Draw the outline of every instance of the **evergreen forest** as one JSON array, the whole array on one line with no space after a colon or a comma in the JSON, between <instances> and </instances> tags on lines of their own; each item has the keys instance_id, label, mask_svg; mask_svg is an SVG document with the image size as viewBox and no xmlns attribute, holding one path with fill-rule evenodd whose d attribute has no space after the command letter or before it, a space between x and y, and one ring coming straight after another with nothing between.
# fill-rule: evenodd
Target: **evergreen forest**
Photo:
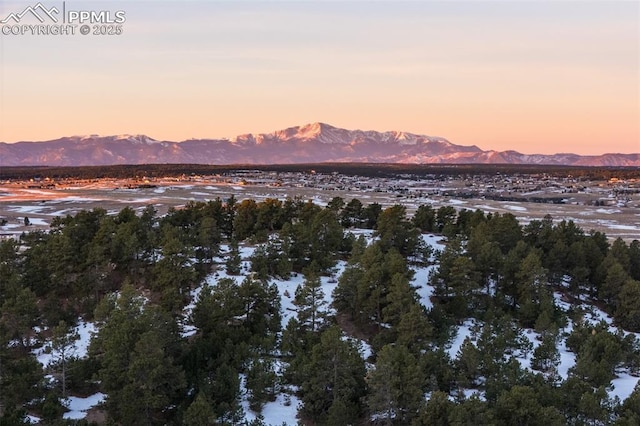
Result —
<instances>
[{"instance_id":1,"label":"evergreen forest","mask_svg":"<svg viewBox=\"0 0 640 426\"><path fill-rule=\"evenodd\" d=\"M234 196L173 208L160 217L152 205L137 211L127 207L112 215L100 207L52 220L49 230L24 233L19 239L0 240L0 425L40 424L45 425L278 425L292 421L264 416L274 407L291 412L295 423L307 425L639 425L640 413L640 345L640 241L611 240L603 233L580 229L575 223L548 217L521 225L513 215L422 205L410 215L402 205L387 207L334 197L325 207L299 198L237 200ZM87 416L70 416L69 400L98 395L101 402Z\"/></svg>"}]
</instances>

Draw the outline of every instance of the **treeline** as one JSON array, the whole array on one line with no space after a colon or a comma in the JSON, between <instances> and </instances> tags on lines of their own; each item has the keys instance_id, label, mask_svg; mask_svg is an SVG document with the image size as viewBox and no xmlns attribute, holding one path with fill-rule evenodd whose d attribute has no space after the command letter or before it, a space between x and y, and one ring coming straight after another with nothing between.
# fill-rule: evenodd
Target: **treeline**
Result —
<instances>
[{"instance_id":1,"label":"treeline","mask_svg":"<svg viewBox=\"0 0 640 426\"><path fill-rule=\"evenodd\" d=\"M573 166L492 164L392 164L370 163L312 163L306 164L259 165L155 164L63 167L36 166L0 167L0 179L19 179L42 178L67 179L65 178L83 179L153 177L153 178L174 177L185 175L212 175L251 170L270 172L287 172L308 173L314 171L327 174L336 173L349 176L358 176L386 178L437 178L485 176L506 175L545 175L558 178L572 176L576 178L594 180L607 180L613 177L624 179L640 178L640 172L637 167L595 167Z\"/></svg>"},{"instance_id":2,"label":"treeline","mask_svg":"<svg viewBox=\"0 0 640 426\"><path fill-rule=\"evenodd\" d=\"M388 208L335 197L325 208L300 199L237 200L233 197L189 204L159 217L151 205L138 213L128 207L113 216L101 208L55 219L49 232L36 231L0 244L0 424L24 424L27 411L51 425L87 423L62 419L64 396L106 393L104 408L112 424L243 424L241 400L245 396L256 411L279 394L296 395L302 402L301 421L310 424L577 424L638 424L640 420L640 388L623 403L608 397L612 379L622 371L638 374L640 353L635 336L611 331L608 324L590 325L578 305L587 300L612 314L617 325L640 332L640 242L608 241L603 233L583 231L572 222L553 223L550 217L521 226L513 216L422 205L411 218L400 204ZM295 315L283 328L281 302L275 280L288 280L294 273L305 277L292 296ZM80 358L70 352L77 337L72 331L79 320L94 322L99 331L89 345L88 357ZM429 301L421 300L414 272L438 261L429 281L435 291ZM472 333L453 359L446 351L461 323L474 323ZM564 381L558 371L560 340L576 355L576 363ZM337 262L346 262L328 307L320 280L335 274ZM434 254L420 233L439 233L448 240L444 251ZM55 359L44 371L31 352L46 343ZM375 229L371 241L347 231L352 228ZM534 351L523 329L534 329L540 342ZM567 313L560 309L558 297L576 306ZM371 356L364 360L361 340L371 347ZM249 246L254 247L247 263L241 261ZM529 356L530 370L517 360Z\"/></svg>"}]
</instances>

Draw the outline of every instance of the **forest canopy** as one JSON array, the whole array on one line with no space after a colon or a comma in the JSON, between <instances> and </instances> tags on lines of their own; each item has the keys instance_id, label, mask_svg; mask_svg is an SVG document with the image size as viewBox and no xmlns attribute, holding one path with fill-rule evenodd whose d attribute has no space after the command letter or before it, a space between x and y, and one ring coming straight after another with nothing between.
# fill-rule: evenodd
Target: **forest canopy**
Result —
<instances>
[{"instance_id":1,"label":"forest canopy","mask_svg":"<svg viewBox=\"0 0 640 426\"><path fill-rule=\"evenodd\" d=\"M246 410L256 413L279 397L300 402L298 420L305 424L615 424L640 424L639 387L623 401L612 394L614 379L639 375L640 349L635 333L640 332L640 241L610 240L603 233L583 230L571 221L554 222L550 216L522 226L513 215L421 205L411 217L402 205L387 207L336 197L324 207L299 198L238 201L233 197L192 203L159 216L152 205L138 212L127 207L113 215L99 208L54 219L48 231L33 231L0 243L0 424L27 424L30 414L45 424L88 424L92 419L63 419L68 396L106 395L100 409L110 424L263 424L259 416L249 421ZM97 330L83 355L75 352L79 324L90 324ZM566 370L561 357L575 360ZM43 354L50 355L48 363L38 362Z\"/></svg>"}]
</instances>

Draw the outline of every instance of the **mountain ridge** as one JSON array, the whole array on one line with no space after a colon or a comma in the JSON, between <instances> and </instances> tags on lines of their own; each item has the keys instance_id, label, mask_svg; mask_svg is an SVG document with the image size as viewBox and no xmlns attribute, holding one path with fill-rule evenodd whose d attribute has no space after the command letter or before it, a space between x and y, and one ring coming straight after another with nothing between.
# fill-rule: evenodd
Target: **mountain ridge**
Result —
<instances>
[{"instance_id":1,"label":"mountain ridge","mask_svg":"<svg viewBox=\"0 0 640 426\"><path fill-rule=\"evenodd\" d=\"M399 131L347 130L319 122L264 133L239 135L232 139L191 139L178 142L155 139L143 134L125 134L110 136L88 135L78 135L45 141L24 141L13 143L0 142L0 166L79 166L158 163L225 164L269 164L337 162L400 163L414 164L534 164L596 166L640 166L640 153L625 154L617 153L608 153L597 155L581 155L570 153L546 154L523 154L513 150L500 151L492 150L483 150L475 145L457 145L442 137L422 135Z\"/></svg>"}]
</instances>

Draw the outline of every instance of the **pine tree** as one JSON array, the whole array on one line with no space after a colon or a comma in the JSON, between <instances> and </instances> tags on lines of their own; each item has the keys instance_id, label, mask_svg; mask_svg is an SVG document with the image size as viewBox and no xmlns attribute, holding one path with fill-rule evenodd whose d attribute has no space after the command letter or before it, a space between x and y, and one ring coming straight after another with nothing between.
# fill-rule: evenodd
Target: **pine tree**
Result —
<instances>
[{"instance_id":1,"label":"pine tree","mask_svg":"<svg viewBox=\"0 0 640 426\"><path fill-rule=\"evenodd\" d=\"M419 247L419 232L406 217L406 207L399 205L395 205L386 209L379 215L376 234L379 238L380 243L384 253L394 247L402 256L410 256L415 255Z\"/></svg>"},{"instance_id":2,"label":"pine tree","mask_svg":"<svg viewBox=\"0 0 640 426\"><path fill-rule=\"evenodd\" d=\"M500 247L497 242L491 240L492 234L488 224L486 222L482 222L471 230L471 235L467 244L467 250L471 258L474 262L481 276L482 285L487 288L487 293L492 294L492 290L491 286L498 281L499 276L498 272L502 269L503 257Z\"/></svg>"},{"instance_id":3,"label":"pine tree","mask_svg":"<svg viewBox=\"0 0 640 426\"><path fill-rule=\"evenodd\" d=\"M423 405L420 410L419 416L413 423L413 425L420 426L448 426L452 424L449 419L454 406L454 403L449 400L449 397L445 392L437 391L432 393L428 400Z\"/></svg>"},{"instance_id":4,"label":"pine tree","mask_svg":"<svg viewBox=\"0 0 640 426\"><path fill-rule=\"evenodd\" d=\"M276 286L267 282L247 277L238 287L238 292L236 296L242 307L242 312L238 319L241 319L243 331L247 334L248 342L266 352L270 351L275 344L276 334L280 331L281 325L281 310L280 297Z\"/></svg>"},{"instance_id":5,"label":"pine tree","mask_svg":"<svg viewBox=\"0 0 640 426\"><path fill-rule=\"evenodd\" d=\"M619 412L619 417L615 424L619 426L631 426L640 424L640 383L636 383L633 391L618 410Z\"/></svg>"},{"instance_id":6,"label":"pine tree","mask_svg":"<svg viewBox=\"0 0 640 426\"><path fill-rule=\"evenodd\" d=\"M449 425L463 425L468 426L500 424L496 422L494 412L490 404L485 401L480 400L477 394L473 394L470 398L466 399L452 408L449 417Z\"/></svg>"},{"instance_id":7,"label":"pine tree","mask_svg":"<svg viewBox=\"0 0 640 426\"><path fill-rule=\"evenodd\" d=\"M182 243L180 236L180 230L170 225L164 225L162 229L163 234L161 243L162 257L153 267L153 289L159 292L162 296L161 302L164 308L171 312L178 312L184 305L188 297L189 291L196 281L197 276L195 269L191 263L190 259L193 254L193 250Z\"/></svg>"},{"instance_id":8,"label":"pine tree","mask_svg":"<svg viewBox=\"0 0 640 426\"><path fill-rule=\"evenodd\" d=\"M345 205L345 201L341 197L337 196L331 199L327 205L327 209L331 210L337 214L338 214Z\"/></svg>"},{"instance_id":9,"label":"pine tree","mask_svg":"<svg viewBox=\"0 0 640 426\"><path fill-rule=\"evenodd\" d=\"M11 239L9 240L0 241L0 305L13 293L15 293L20 286L21 275L20 274L20 266L19 245L15 240Z\"/></svg>"},{"instance_id":10,"label":"pine tree","mask_svg":"<svg viewBox=\"0 0 640 426\"><path fill-rule=\"evenodd\" d=\"M433 232L435 225L435 219L436 213L431 205L425 205L423 204L418 207L412 219L412 222L415 227L419 228L421 232Z\"/></svg>"},{"instance_id":11,"label":"pine tree","mask_svg":"<svg viewBox=\"0 0 640 426\"><path fill-rule=\"evenodd\" d=\"M226 270L227 274L232 275L240 275L241 259L237 239L232 239L230 242L230 250L226 262Z\"/></svg>"},{"instance_id":12,"label":"pine tree","mask_svg":"<svg viewBox=\"0 0 640 426\"><path fill-rule=\"evenodd\" d=\"M125 383L122 389L110 392L108 398L119 402L116 417L126 424L157 424L163 421L170 410L169 408L186 386L184 373L167 351L166 336L158 334L160 330L150 330L141 335L135 345L125 376ZM115 414L112 409L111 414Z\"/></svg>"},{"instance_id":13,"label":"pine tree","mask_svg":"<svg viewBox=\"0 0 640 426\"><path fill-rule=\"evenodd\" d=\"M425 379L422 371L416 359L407 348L401 345L385 345L378 354L375 368L369 375L368 383L370 392L368 399L368 405L372 415L381 420L387 425L396 424L409 424L417 415L423 399L422 387Z\"/></svg>"},{"instance_id":14,"label":"pine tree","mask_svg":"<svg viewBox=\"0 0 640 426\"><path fill-rule=\"evenodd\" d=\"M314 273L310 272L307 276L302 286L297 286L293 303L297 308L297 318L300 325L304 330L314 333L319 331L325 325L326 317L326 307L327 303L324 297L324 293L322 289L320 278Z\"/></svg>"},{"instance_id":15,"label":"pine tree","mask_svg":"<svg viewBox=\"0 0 640 426\"><path fill-rule=\"evenodd\" d=\"M253 253L250 258L251 266L251 271L255 278L262 280L267 280L273 273L274 264L267 253L267 249L263 244L255 249Z\"/></svg>"},{"instance_id":16,"label":"pine tree","mask_svg":"<svg viewBox=\"0 0 640 426\"><path fill-rule=\"evenodd\" d=\"M176 322L165 312L154 306L147 305L131 285L125 283L119 295L106 298L96 309L96 318L103 323L99 333L92 339L89 349L89 355L99 363L98 377L103 391L108 395L105 403L108 414L115 421L130 424L138 422L154 424L170 418L171 413L167 408L175 403L180 391L185 385L184 374L176 362L178 339L178 330Z\"/></svg>"},{"instance_id":17,"label":"pine tree","mask_svg":"<svg viewBox=\"0 0 640 426\"><path fill-rule=\"evenodd\" d=\"M624 283L619 295L619 304L615 312L615 318L624 329L629 331L638 332L640 331L640 281L629 279Z\"/></svg>"},{"instance_id":18,"label":"pine tree","mask_svg":"<svg viewBox=\"0 0 640 426\"><path fill-rule=\"evenodd\" d=\"M234 229L234 240L242 241L253 234L257 218L257 203L252 199L242 200L238 205L233 225Z\"/></svg>"},{"instance_id":19,"label":"pine tree","mask_svg":"<svg viewBox=\"0 0 640 426\"><path fill-rule=\"evenodd\" d=\"M614 309L618 307L620 300L619 294L625 284L629 279L629 277L623 266L615 260L612 265L607 269L606 277L601 290L599 294L604 301L611 305Z\"/></svg>"},{"instance_id":20,"label":"pine tree","mask_svg":"<svg viewBox=\"0 0 640 426\"><path fill-rule=\"evenodd\" d=\"M441 206L436 212L436 229L438 232L445 233L445 226L447 229L446 235L451 236L455 235L456 231L454 227L455 221L457 214L456 210L451 206Z\"/></svg>"},{"instance_id":21,"label":"pine tree","mask_svg":"<svg viewBox=\"0 0 640 426\"><path fill-rule=\"evenodd\" d=\"M324 209L315 214L307 230L305 238L309 243L309 255L308 253L309 262L316 262L321 271L325 271L334 265L336 254L342 245L343 237L343 229L340 224L335 213L328 209Z\"/></svg>"},{"instance_id":22,"label":"pine tree","mask_svg":"<svg viewBox=\"0 0 640 426\"><path fill-rule=\"evenodd\" d=\"M540 314L541 300L546 291L547 281L547 271L543 268L539 257L535 252L531 252L524 259L516 275L518 295L517 300L520 306L519 316L525 327L532 327Z\"/></svg>"},{"instance_id":23,"label":"pine tree","mask_svg":"<svg viewBox=\"0 0 640 426\"><path fill-rule=\"evenodd\" d=\"M369 204L363 208L361 216L363 227L367 229L376 229L379 216L382 211L382 206L376 202L374 202Z\"/></svg>"},{"instance_id":24,"label":"pine tree","mask_svg":"<svg viewBox=\"0 0 640 426\"><path fill-rule=\"evenodd\" d=\"M631 259L630 255L629 248L626 244L622 238L618 237L613 243L610 248L609 254L622 266L625 272L629 273L631 264Z\"/></svg>"},{"instance_id":25,"label":"pine tree","mask_svg":"<svg viewBox=\"0 0 640 426\"><path fill-rule=\"evenodd\" d=\"M496 416L499 420L501 424L516 425L538 425L542 426L555 425L560 426L565 424L565 418L553 407L543 407L538 400L535 392L532 387L524 386L515 386L510 389L499 396L496 402Z\"/></svg>"},{"instance_id":26,"label":"pine tree","mask_svg":"<svg viewBox=\"0 0 640 426\"><path fill-rule=\"evenodd\" d=\"M259 413L266 402L274 400L277 392L277 377L273 360L269 359L262 359L255 357L250 360L246 375L246 387L249 392L249 397L250 407L254 412Z\"/></svg>"},{"instance_id":27,"label":"pine tree","mask_svg":"<svg viewBox=\"0 0 640 426\"><path fill-rule=\"evenodd\" d=\"M348 228L355 226L359 226L361 222L362 218L362 212L363 208L362 204L359 200L354 198L345 205L340 214L340 220L343 227Z\"/></svg>"},{"instance_id":28,"label":"pine tree","mask_svg":"<svg viewBox=\"0 0 640 426\"><path fill-rule=\"evenodd\" d=\"M198 236L198 242L200 246L200 250L198 252L205 262L212 263L214 257L218 255L219 251L219 246L221 239L220 231L214 218L210 217L204 217L200 224Z\"/></svg>"},{"instance_id":29,"label":"pine tree","mask_svg":"<svg viewBox=\"0 0 640 426\"><path fill-rule=\"evenodd\" d=\"M400 322L402 316L408 312L413 305L417 303L414 290L411 287L408 279L405 274L397 273L392 276L391 281L386 299L386 305L382 311L382 320L386 323L392 326L397 326Z\"/></svg>"},{"instance_id":30,"label":"pine tree","mask_svg":"<svg viewBox=\"0 0 640 426\"><path fill-rule=\"evenodd\" d=\"M429 347L433 334L433 327L427 316L423 306L417 303L413 303L407 312L402 315L398 324L395 328L395 332L397 336L396 340L397 344L406 346L414 355L421 353Z\"/></svg>"},{"instance_id":31,"label":"pine tree","mask_svg":"<svg viewBox=\"0 0 640 426\"><path fill-rule=\"evenodd\" d=\"M214 410L213 412L212 404L204 393L200 392L186 410L184 418L184 422L185 426L208 426L214 424L216 420Z\"/></svg>"},{"instance_id":32,"label":"pine tree","mask_svg":"<svg viewBox=\"0 0 640 426\"><path fill-rule=\"evenodd\" d=\"M592 329L580 346L577 355L576 364L569 370L570 374L575 376L589 383L594 387L604 386L608 386L610 382L615 376L615 368L623 361L624 355L622 348L622 343L618 337L610 333L606 324L603 323ZM575 329L573 332L580 336L580 329ZM569 345L569 339L566 344Z\"/></svg>"},{"instance_id":33,"label":"pine tree","mask_svg":"<svg viewBox=\"0 0 640 426\"><path fill-rule=\"evenodd\" d=\"M450 297L447 303L447 309L455 318L459 319L466 318L470 311L474 310L478 303L475 295L480 286L480 275L475 268L473 261L467 257L462 256L455 259L452 265L448 276L445 280L446 285L450 290Z\"/></svg>"},{"instance_id":34,"label":"pine tree","mask_svg":"<svg viewBox=\"0 0 640 426\"><path fill-rule=\"evenodd\" d=\"M4 330L9 340L15 340L25 349L30 349L32 342L31 336L34 334L33 327L37 325L37 321L39 314L36 295L27 286L10 292L12 296L6 298L0 309L0 325Z\"/></svg>"},{"instance_id":35,"label":"pine tree","mask_svg":"<svg viewBox=\"0 0 640 426\"><path fill-rule=\"evenodd\" d=\"M352 343L342 340L339 329L332 327L323 332L320 343L314 346L311 356L305 368L306 378L301 387L303 406L302 410L305 415L319 422L325 422L331 412L334 418L338 417L346 423L352 423L361 413L361 398L365 395L366 385L364 380L365 372L365 366L357 348ZM334 403L339 405L332 409Z\"/></svg>"},{"instance_id":36,"label":"pine tree","mask_svg":"<svg viewBox=\"0 0 640 426\"><path fill-rule=\"evenodd\" d=\"M44 381L44 374L40 363L20 346L10 346L4 328L0 326L0 369L0 425L26 424L26 407L32 404L34 400L39 400L45 392Z\"/></svg>"},{"instance_id":37,"label":"pine tree","mask_svg":"<svg viewBox=\"0 0 640 426\"><path fill-rule=\"evenodd\" d=\"M480 371L482 359L481 355L478 349L467 336L460 347L455 362L455 367L457 371L457 376L459 385L466 388L472 388L477 386L477 381L480 375Z\"/></svg>"},{"instance_id":38,"label":"pine tree","mask_svg":"<svg viewBox=\"0 0 640 426\"><path fill-rule=\"evenodd\" d=\"M605 386L601 386L590 392L585 392L581 397L578 408L579 412L578 418L586 424L606 424L610 417L611 407L612 403L610 400L607 392Z\"/></svg>"},{"instance_id":39,"label":"pine tree","mask_svg":"<svg viewBox=\"0 0 640 426\"><path fill-rule=\"evenodd\" d=\"M545 333L542 337L542 341L536 348L533 353L533 357L531 363L532 368L541 372L547 380L555 382L559 380L558 367L560 363L560 355L557 348L557 335L552 333Z\"/></svg>"},{"instance_id":40,"label":"pine tree","mask_svg":"<svg viewBox=\"0 0 640 426\"><path fill-rule=\"evenodd\" d=\"M65 399L67 395L66 389L67 373L67 365L69 361L74 355L75 343L80 337L76 330L68 326L64 321L61 321L53 330L52 341L51 346L54 356L60 364L61 374L62 396Z\"/></svg>"},{"instance_id":41,"label":"pine tree","mask_svg":"<svg viewBox=\"0 0 640 426\"><path fill-rule=\"evenodd\" d=\"M632 278L636 280L640 281L640 240L633 240L629 246L629 252L630 265L629 272Z\"/></svg>"}]
</instances>

